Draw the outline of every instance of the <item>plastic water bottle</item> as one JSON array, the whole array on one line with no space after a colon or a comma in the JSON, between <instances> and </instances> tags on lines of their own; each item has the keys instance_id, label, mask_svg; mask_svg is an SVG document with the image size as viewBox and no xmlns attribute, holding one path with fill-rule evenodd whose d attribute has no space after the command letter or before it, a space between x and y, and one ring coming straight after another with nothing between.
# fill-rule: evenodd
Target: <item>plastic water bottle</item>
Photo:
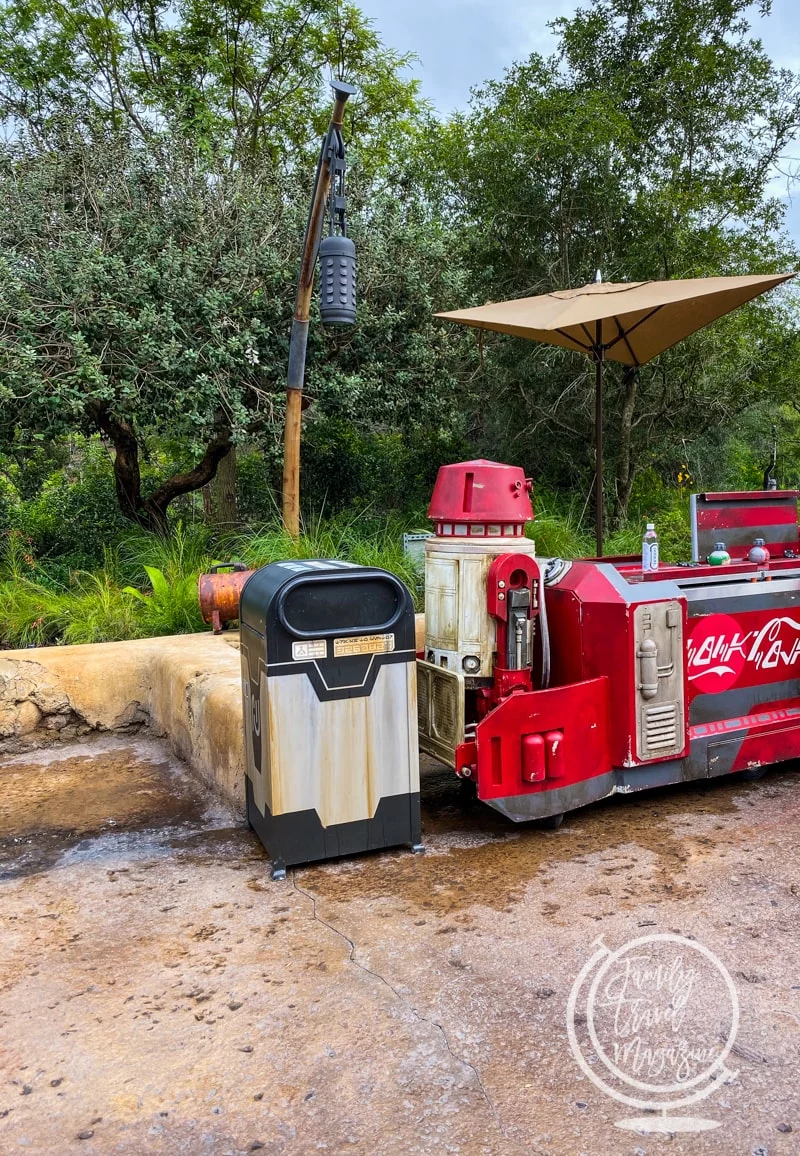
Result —
<instances>
[{"instance_id":1,"label":"plastic water bottle","mask_svg":"<svg viewBox=\"0 0 800 1156\"><path fill-rule=\"evenodd\" d=\"M642 573L649 573L657 571L659 566L659 551L658 538L653 523L647 523L646 530L642 542Z\"/></svg>"}]
</instances>

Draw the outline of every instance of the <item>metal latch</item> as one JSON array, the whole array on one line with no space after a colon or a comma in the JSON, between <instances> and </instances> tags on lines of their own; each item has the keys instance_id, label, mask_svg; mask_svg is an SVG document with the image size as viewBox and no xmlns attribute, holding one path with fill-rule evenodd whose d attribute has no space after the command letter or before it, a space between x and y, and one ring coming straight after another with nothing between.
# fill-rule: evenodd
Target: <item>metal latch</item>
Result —
<instances>
[{"instance_id":1,"label":"metal latch","mask_svg":"<svg viewBox=\"0 0 800 1156\"><path fill-rule=\"evenodd\" d=\"M639 662L639 690L643 698L647 700L656 697L658 690L658 679L671 677L675 670L675 634L681 623L681 613L679 607L669 606L664 619L669 639L669 662L663 666L658 665L659 652L657 643L651 638L646 638L641 642L637 651ZM648 613L645 618L646 627L651 627L653 622Z\"/></svg>"}]
</instances>

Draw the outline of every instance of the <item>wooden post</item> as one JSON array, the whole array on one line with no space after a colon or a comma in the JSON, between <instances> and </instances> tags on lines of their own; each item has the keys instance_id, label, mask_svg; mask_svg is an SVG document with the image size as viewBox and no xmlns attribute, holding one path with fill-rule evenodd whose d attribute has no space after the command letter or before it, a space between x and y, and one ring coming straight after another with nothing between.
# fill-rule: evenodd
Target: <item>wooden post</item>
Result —
<instances>
[{"instance_id":1,"label":"wooden post","mask_svg":"<svg viewBox=\"0 0 800 1156\"><path fill-rule=\"evenodd\" d=\"M284 436L284 450L282 504L282 515L284 527L293 538L299 537L300 527L299 515L300 453L302 414L302 389L287 388Z\"/></svg>"},{"instance_id":2,"label":"wooden post","mask_svg":"<svg viewBox=\"0 0 800 1156\"><path fill-rule=\"evenodd\" d=\"M294 538L299 537L300 489L300 456L302 397L310 308L318 246L330 187L331 173L327 154L332 135L341 129L345 104L355 88L336 80L333 84L335 96L334 106L318 166L310 213L306 231L292 326L287 381L282 500L282 516L285 529Z\"/></svg>"}]
</instances>

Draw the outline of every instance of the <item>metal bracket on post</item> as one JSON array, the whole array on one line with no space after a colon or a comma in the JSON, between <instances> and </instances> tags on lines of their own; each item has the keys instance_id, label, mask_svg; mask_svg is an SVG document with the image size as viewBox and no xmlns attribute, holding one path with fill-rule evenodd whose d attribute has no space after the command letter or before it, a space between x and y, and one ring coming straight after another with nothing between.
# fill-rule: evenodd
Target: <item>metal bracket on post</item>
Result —
<instances>
[{"instance_id":1,"label":"metal bracket on post","mask_svg":"<svg viewBox=\"0 0 800 1156\"><path fill-rule=\"evenodd\" d=\"M335 100L328 129L321 146L304 240L290 341L284 434L284 461L282 485L282 512L284 527L293 538L299 537L300 526L299 489L301 415L311 295L328 194L333 192L331 206L339 213L339 198L343 201L344 147L341 129L345 104L356 89L343 81L335 80L331 83ZM343 218L344 208L342 203L341 214Z\"/></svg>"}]
</instances>

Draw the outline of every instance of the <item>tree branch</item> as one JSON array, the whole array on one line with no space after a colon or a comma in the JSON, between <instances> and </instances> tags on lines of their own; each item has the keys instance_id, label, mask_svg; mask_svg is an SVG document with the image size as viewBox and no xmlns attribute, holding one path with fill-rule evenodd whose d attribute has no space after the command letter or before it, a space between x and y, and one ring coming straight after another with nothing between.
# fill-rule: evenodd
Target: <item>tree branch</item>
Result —
<instances>
[{"instance_id":1,"label":"tree branch","mask_svg":"<svg viewBox=\"0 0 800 1156\"><path fill-rule=\"evenodd\" d=\"M166 524L166 512L170 503L179 496L200 489L215 477L219 464L230 452L233 446L230 429L223 429L215 435L206 447L203 457L193 469L183 474L176 474L162 483L144 503L144 508L157 525Z\"/></svg>"}]
</instances>

